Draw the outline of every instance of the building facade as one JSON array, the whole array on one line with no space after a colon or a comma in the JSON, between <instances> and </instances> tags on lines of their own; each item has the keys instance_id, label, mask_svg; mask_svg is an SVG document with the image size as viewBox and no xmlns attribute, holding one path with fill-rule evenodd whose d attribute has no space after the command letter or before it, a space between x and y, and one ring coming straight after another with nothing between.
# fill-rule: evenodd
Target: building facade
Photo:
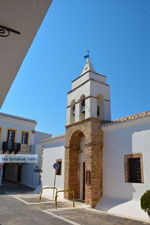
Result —
<instances>
[{"instance_id":1,"label":"building facade","mask_svg":"<svg viewBox=\"0 0 150 225\"><path fill-rule=\"evenodd\" d=\"M67 109L67 114L66 135L43 141L43 161L42 165L43 173L41 174L43 187L48 186L53 186L53 180L55 171L53 168L53 163L61 161L61 170L56 177L56 186L58 189L73 190L75 194L75 198L84 202L92 207L108 211L113 211L126 216L132 215L131 209L135 209L135 214L146 218L147 216L140 208L140 197L149 187L150 182L148 174L150 141L150 112L146 112L134 115L113 121L111 119L111 113L110 88L106 81L106 77L100 74L96 73L89 58L80 76L72 82L72 89L68 92ZM71 199L72 197L69 193L65 192L60 198ZM50 190L45 192L45 197L52 195Z\"/></svg>"},{"instance_id":2,"label":"building facade","mask_svg":"<svg viewBox=\"0 0 150 225\"><path fill-rule=\"evenodd\" d=\"M34 188L38 186L40 182L40 174L34 171L41 166L41 158L42 148L41 141L48 138L52 136L49 134L43 134L45 133L35 131L35 126L36 128L37 123L36 121L20 117L10 115L2 113L0 113L0 154L4 155L8 154L12 155L13 154L38 154L38 163L7 163L1 164L0 169L0 184L2 184L5 180L10 181L17 182L28 186Z\"/></svg>"}]
</instances>

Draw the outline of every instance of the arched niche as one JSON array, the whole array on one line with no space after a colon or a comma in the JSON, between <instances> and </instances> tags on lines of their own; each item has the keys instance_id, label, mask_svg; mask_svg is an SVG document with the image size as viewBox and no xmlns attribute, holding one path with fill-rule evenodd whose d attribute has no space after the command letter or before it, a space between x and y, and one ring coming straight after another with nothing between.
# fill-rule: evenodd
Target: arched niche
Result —
<instances>
[{"instance_id":1,"label":"arched niche","mask_svg":"<svg viewBox=\"0 0 150 225\"><path fill-rule=\"evenodd\" d=\"M76 107L75 108L76 104L75 100L72 100L71 104L70 115L70 122L71 124L75 122L75 117L76 111L75 109Z\"/></svg>"},{"instance_id":2,"label":"arched niche","mask_svg":"<svg viewBox=\"0 0 150 225\"><path fill-rule=\"evenodd\" d=\"M83 174L83 169L86 170L83 167L83 162L85 167L85 162L83 154L84 150L84 145L85 137L82 131L78 130L76 130L72 135L70 139L70 145L69 143L70 148L69 155L69 165L70 163L69 170L71 176L69 176L69 189L73 190L75 194L75 198L84 200L85 196L85 193L83 193L85 190L85 184L83 178L81 178L81 174ZM82 172L81 170L82 168Z\"/></svg>"},{"instance_id":3,"label":"arched niche","mask_svg":"<svg viewBox=\"0 0 150 225\"><path fill-rule=\"evenodd\" d=\"M85 95L82 95L80 98L80 107L79 105L80 109L79 116L80 121L84 120L85 118L86 105L85 104Z\"/></svg>"},{"instance_id":4,"label":"arched niche","mask_svg":"<svg viewBox=\"0 0 150 225\"><path fill-rule=\"evenodd\" d=\"M103 119L104 117L104 96L102 94L98 94L97 97L97 117Z\"/></svg>"}]
</instances>

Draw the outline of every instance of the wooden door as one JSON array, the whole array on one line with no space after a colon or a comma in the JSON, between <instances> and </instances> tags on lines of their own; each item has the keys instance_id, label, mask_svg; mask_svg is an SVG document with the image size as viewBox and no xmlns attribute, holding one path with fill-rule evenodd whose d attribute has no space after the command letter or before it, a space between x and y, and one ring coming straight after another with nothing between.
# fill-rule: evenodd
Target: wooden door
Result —
<instances>
[{"instance_id":1,"label":"wooden door","mask_svg":"<svg viewBox=\"0 0 150 225\"><path fill-rule=\"evenodd\" d=\"M85 162L83 162L83 200L85 200Z\"/></svg>"}]
</instances>

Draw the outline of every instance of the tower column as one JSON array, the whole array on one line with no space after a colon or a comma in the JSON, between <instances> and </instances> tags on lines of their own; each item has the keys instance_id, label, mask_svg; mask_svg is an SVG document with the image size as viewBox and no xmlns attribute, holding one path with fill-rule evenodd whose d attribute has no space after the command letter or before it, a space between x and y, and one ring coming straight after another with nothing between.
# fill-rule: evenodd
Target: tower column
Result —
<instances>
[{"instance_id":1,"label":"tower column","mask_svg":"<svg viewBox=\"0 0 150 225\"><path fill-rule=\"evenodd\" d=\"M81 119L79 118L80 112L80 103L79 102L75 104L77 105L75 106L76 108L75 121L77 122Z\"/></svg>"}]
</instances>

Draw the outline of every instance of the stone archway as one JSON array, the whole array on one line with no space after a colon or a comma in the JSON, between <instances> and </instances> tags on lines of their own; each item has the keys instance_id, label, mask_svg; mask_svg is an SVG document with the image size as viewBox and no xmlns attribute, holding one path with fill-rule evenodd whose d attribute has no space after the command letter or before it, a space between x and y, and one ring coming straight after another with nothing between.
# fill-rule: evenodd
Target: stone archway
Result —
<instances>
[{"instance_id":1,"label":"stone archway","mask_svg":"<svg viewBox=\"0 0 150 225\"><path fill-rule=\"evenodd\" d=\"M72 135L70 139L69 149L70 147L69 156L69 174L70 172L69 181L69 189L74 190L76 199L80 199L80 166L79 162L80 148L80 144L81 140L84 136L83 132L79 130L76 130Z\"/></svg>"},{"instance_id":2,"label":"stone archway","mask_svg":"<svg viewBox=\"0 0 150 225\"><path fill-rule=\"evenodd\" d=\"M102 167L103 145L103 132L101 128L101 121L97 119L89 119L70 125L66 126L66 135L65 158L65 189L69 189L75 191L75 198L78 199L80 198L79 165L80 143L82 137L85 137L85 181L86 179L85 188L85 203L90 205L95 206L99 200L102 194ZM71 196L67 193L65 193L65 198L70 200Z\"/></svg>"}]
</instances>

